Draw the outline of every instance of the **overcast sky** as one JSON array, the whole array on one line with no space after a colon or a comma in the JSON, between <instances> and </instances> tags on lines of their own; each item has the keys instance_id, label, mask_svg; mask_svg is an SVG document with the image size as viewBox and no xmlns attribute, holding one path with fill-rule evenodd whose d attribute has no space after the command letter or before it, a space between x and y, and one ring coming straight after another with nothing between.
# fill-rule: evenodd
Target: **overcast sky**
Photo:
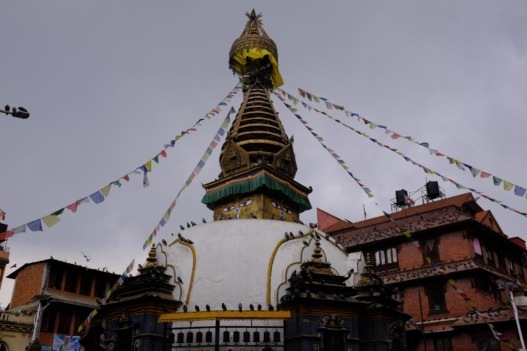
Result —
<instances>
[{"instance_id":1,"label":"overcast sky","mask_svg":"<svg viewBox=\"0 0 527 351\"><path fill-rule=\"evenodd\" d=\"M286 83L282 88L298 97L297 87L327 99L405 136L410 136L449 156L527 188L525 156L527 146L527 2L523 1L370 1L259 1L92 1L33 1L4 2L0 15L1 61L0 105L25 106L32 114L27 121L0 115L1 165L0 208L7 212L6 222L11 229L45 216L95 192L150 160L171 140L214 108L238 82L228 69L228 52L233 41L241 34L247 19L243 14L253 8L262 13L264 28L278 45L280 69ZM182 138L149 173L150 187L144 188L139 174L111 192L102 204L82 204L76 214L66 210L57 225L42 232L25 232L9 239L10 267L51 257L120 273L134 257L145 258L142 246L202 156L223 119L223 115L204 121L198 131ZM419 190L428 180L437 180L447 197L465 192L419 168L319 114L299 108L299 113L376 196L370 200L357 184L288 111L274 99L288 135L294 135L299 171L295 180L314 189L310 199L314 206L352 221L363 220L363 205L369 218L388 212L396 190L407 189L420 204ZM445 157L430 156L428 150L404 139L393 140L380 129L371 129L340 112L330 111L334 116L459 183L481 191L522 212L527 212L527 200L493 185L492 179L481 179L450 165ZM185 222L211 218L213 213L200 203L204 192L201 184L215 180L219 172L217 149L199 176L180 196L171 218L156 239L169 238ZM506 235L527 240L527 219L481 197L480 206L493 212ZM13 280L5 279L0 296L1 307L5 307L10 300ZM316 221L315 209L303 214L304 222ZM232 100L237 111L241 100L239 96ZM87 263L82 252L92 259Z\"/></svg>"}]
</instances>

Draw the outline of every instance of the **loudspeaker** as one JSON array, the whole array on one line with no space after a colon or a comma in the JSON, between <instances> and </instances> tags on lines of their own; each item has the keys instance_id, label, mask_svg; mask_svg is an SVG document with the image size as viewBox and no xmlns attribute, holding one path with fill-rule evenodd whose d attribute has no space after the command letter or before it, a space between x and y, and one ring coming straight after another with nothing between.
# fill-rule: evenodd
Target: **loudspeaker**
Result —
<instances>
[{"instance_id":1,"label":"loudspeaker","mask_svg":"<svg viewBox=\"0 0 527 351\"><path fill-rule=\"evenodd\" d=\"M396 205L399 206L403 206L407 205L407 201L408 193L406 190L403 189L401 190L396 191Z\"/></svg>"},{"instance_id":2,"label":"loudspeaker","mask_svg":"<svg viewBox=\"0 0 527 351\"><path fill-rule=\"evenodd\" d=\"M440 192L438 182L436 181L430 181L426 183L426 187L427 197L430 199L434 199L440 196Z\"/></svg>"}]
</instances>

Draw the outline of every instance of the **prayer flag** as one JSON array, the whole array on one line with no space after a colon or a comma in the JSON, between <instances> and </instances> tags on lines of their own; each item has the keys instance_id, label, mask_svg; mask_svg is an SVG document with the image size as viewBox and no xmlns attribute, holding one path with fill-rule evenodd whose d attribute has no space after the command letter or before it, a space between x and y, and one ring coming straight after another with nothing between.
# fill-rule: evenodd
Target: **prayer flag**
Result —
<instances>
[{"instance_id":1,"label":"prayer flag","mask_svg":"<svg viewBox=\"0 0 527 351\"><path fill-rule=\"evenodd\" d=\"M108 196L111 188L111 184L108 185L100 190L102 194L103 194L105 198L106 197Z\"/></svg>"},{"instance_id":2,"label":"prayer flag","mask_svg":"<svg viewBox=\"0 0 527 351\"><path fill-rule=\"evenodd\" d=\"M101 192L99 191L96 192L90 195L91 200L97 204L98 204L104 201L105 199Z\"/></svg>"},{"instance_id":3,"label":"prayer flag","mask_svg":"<svg viewBox=\"0 0 527 351\"><path fill-rule=\"evenodd\" d=\"M39 219L36 220L29 223L27 223L27 227L32 231L40 231L44 230L42 228L41 220Z\"/></svg>"},{"instance_id":4,"label":"prayer flag","mask_svg":"<svg viewBox=\"0 0 527 351\"><path fill-rule=\"evenodd\" d=\"M515 185L514 192L515 195L523 197L525 194L527 189L524 188L517 185Z\"/></svg>"},{"instance_id":5,"label":"prayer flag","mask_svg":"<svg viewBox=\"0 0 527 351\"><path fill-rule=\"evenodd\" d=\"M50 228L59 222L60 222L60 218L58 216L54 215L49 215L44 217L43 216L42 220L46 225L49 229Z\"/></svg>"}]
</instances>

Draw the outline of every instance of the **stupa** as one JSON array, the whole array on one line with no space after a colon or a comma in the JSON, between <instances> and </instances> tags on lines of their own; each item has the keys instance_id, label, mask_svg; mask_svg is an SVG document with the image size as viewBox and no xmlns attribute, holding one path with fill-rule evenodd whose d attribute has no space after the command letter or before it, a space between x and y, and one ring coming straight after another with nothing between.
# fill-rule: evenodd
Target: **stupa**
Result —
<instances>
[{"instance_id":1,"label":"stupa","mask_svg":"<svg viewBox=\"0 0 527 351\"><path fill-rule=\"evenodd\" d=\"M213 211L213 221L186 228L173 237L173 241L153 248L156 261L135 280L131 291L127 282L115 292L116 300L109 303L107 309L109 315L116 316L110 306L124 306L122 300L137 295L132 291L144 291L139 283L155 272L157 279L165 279L164 289L173 288L171 298L157 294L158 306L164 306L166 312L159 316L158 323L164 327L163 337L156 333L159 347L169 350L390 350L389 345L403 345L388 341L390 328L408 318L394 307L398 304L385 293L368 295L368 290L384 291L378 278L374 283L363 277L360 289L352 287L360 277L364 264L361 254L349 255L338 242L312 225L305 225L300 220L300 214L312 207L307 195L313 190L295 181L297 167L292 138L288 137L271 99L271 91L283 83L278 67L278 53L276 45L263 29L260 15L254 11L247 13L248 21L240 37L234 41L229 54L229 63L232 70L240 75L243 86L243 101L224 142L219 160L221 169L218 179L204 185L205 193L202 202ZM141 331L141 316L125 312L127 326L137 322L135 335L147 345L149 336ZM135 345L142 351L141 343L132 341L120 344ZM112 340L117 337L107 330L105 340Z\"/></svg>"}]
</instances>

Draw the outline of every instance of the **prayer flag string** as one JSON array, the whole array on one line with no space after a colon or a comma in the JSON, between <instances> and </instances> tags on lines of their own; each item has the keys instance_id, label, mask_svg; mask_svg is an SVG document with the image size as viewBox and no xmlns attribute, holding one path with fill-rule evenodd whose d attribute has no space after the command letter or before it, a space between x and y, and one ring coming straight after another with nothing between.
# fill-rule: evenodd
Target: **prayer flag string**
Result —
<instances>
[{"instance_id":1,"label":"prayer flag string","mask_svg":"<svg viewBox=\"0 0 527 351\"><path fill-rule=\"evenodd\" d=\"M202 157L186 181L181 188L169 207L166 211L157 225L142 246L144 250L153 243L153 239L164 225L169 221L172 210L176 207L176 202L180 195L192 182L195 177L201 172L210 156L221 140L221 137L225 134L230 121L230 114L236 112L232 106L217 132L209 144Z\"/></svg>"},{"instance_id":2,"label":"prayer flag string","mask_svg":"<svg viewBox=\"0 0 527 351\"><path fill-rule=\"evenodd\" d=\"M378 124L365 118L357 113L352 112L348 110L343 106L335 104L325 98L317 96L305 90L298 88L299 94L304 98L319 103L323 101L322 106L329 110L343 111L350 118L356 117L358 121L368 125L370 129L384 129L385 134L390 134L391 139L398 139L402 138L427 149L431 156L446 157L449 163L462 171L469 170L474 177L487 178L492 179L494 185L499 186L503 183L503 190L509 191L513 190L514 195L521 197L527 198L527 188L513 183L494 175L487 171L483 171L478 168L449 156L435 149L431 148L428 142L421 142L410 136L405 136L390 129L387 126ZM321 113L326 114L325 112L319 111L315 108L311 106L307 107L307 104L303 102L296 97L279 88L278 90L295 105L301 102L303 106Z\"/></svg>"},{"instance_id":3,"label":"prayer flag string","mask_svg":"<svg viewBox=\"0 0 527 351\"><path fill-rule=\"evenodd\" d=\"M220 127L210 143L202 157L193 171L176 196L156 227L154 229L145 242L142 247L143 251L152 244L154 238L162 227L169 221L172 210L176 207L176 201L182 192L189 186L192 181L202 170L213 151L221 140L221 136L225 135L228 126L230 122L230 114L236 112L232 106ZM106 293L102 301L103 304L107 302L116 289L123 284L132 270L134 265L134 260L132 260L121 276L113 286ZM89 327L92 319L98 312L95 308L84 321L83 323L79 325L77 331L80 332Z\"/></svg>"},{"instance_id":4,"label":"prayer flag string","mask_svg":"<svg viewBox=\"0 0 527 351\"><path fill-rule=\"evenodd\" d=\"M489 196L484 193L473 188L468 187L429 168L413 160L412 159L396 149L382 143L367 134L356 129L351 126L346 124L327 113L319 110L306 103L302 102L302 104L306 109L315 111L324 115L330 119L340 124L358 134L368 139L382 148L393 152L400 156L406 161L422 169L426 173L435 175L442 178L442 180L453 184L459 189L466 189L486 199L499 205L505 209L512 211L527 218L527 212L522 212L514 208L503 203L503 201L498 200ZM290 105L286 103L283 97L276 93L275 93L291 111L298 118L297 110ZM283 95L286 92L280 89ZM314 133L311 128L310 133ZM293 100L295 99L292 95Z\"/></svg>"},{"instance_id":5,"label":"prayer flag string","mask_svg":"<svg viewBox=\"0 0 527 351\"><path fill-rule=\"evenodd\" d=\"M502 333L498 332L493 324L490 323L485 319L483 314L477 310L476 304L463 292L457 286L455 280L451 279L447 279L447 274L440 268L433 263L432 268L445 278L451 287L462 297L465 302L471 306L472 310L480 316L482 321L486 323L495 338L506 345L509 349L514 350L511 341L504 337ZM284 104L304 125L309 131L324 147L346 170L361 187L369 197L373 197L370 191L366 191L362 183L355 178L346 168L344 162L341 162L340 157L332 150L323 144L323 138L318 135L297 112L297 109L286 103L284 98L275 92L275 94ZM399 232L403 235L415 246L423 253L428 264L432 264L432 259L421 246L418 240L413 237L409 230L402 226L387 212L382 209L378 202L375 201L375 205L380 209L390 222L396 226ZM367 135L345 124L322 112L321 112L330 118L359 134L369 139L373 142L398 154L423 168L424 166L418 164L412 161L400 152L387 146L382 144L376 140L371 138ZM485 196L479 192L478 192L478 195ZM319 111L311 107L318 113ZM313 95L310 99L314 100ZM474 191L472 188L468 190ZM435 172L433 174L439 174ZM305 107L309 109L306 105Z\"/></svg>"},{"instance_id":6,"label":"prayer flag string","mask_svg":"<svg viewBox=\"0 0 527 351\"><path fill-rule=\"evenodd\" d=\"M198 119L191 127L183 131L167 144L165 144L163 149L152 158L142 165L127 173L118 179L111 182L107 185L91 194L84 197L50 214L35 220L16 227L10 230L0 233L0 240L5 240L17 234L24 233L29 229L31 231L43 231L44 228L42 222L48 229L60 222L60 215L67 209L74 213L76 213L80 205L92 202L98 204L103 203L108 196L112 187L116 187L121 188L123 181L130 182L130 177L136 174L143 174L143 186L148 187L150 183L148 177L148 172L152 172L153 167L153 163L159 163L160 158L166 158L167 154L166 150L173 147L178 140L187 135L197 131L197 129L205 119L210 119L218 114L222 111L222 107L227 107L231 100L240 90L242 86L241 81L222 99L223 100L202 118Z\"/></svg>"}]
</instances>

